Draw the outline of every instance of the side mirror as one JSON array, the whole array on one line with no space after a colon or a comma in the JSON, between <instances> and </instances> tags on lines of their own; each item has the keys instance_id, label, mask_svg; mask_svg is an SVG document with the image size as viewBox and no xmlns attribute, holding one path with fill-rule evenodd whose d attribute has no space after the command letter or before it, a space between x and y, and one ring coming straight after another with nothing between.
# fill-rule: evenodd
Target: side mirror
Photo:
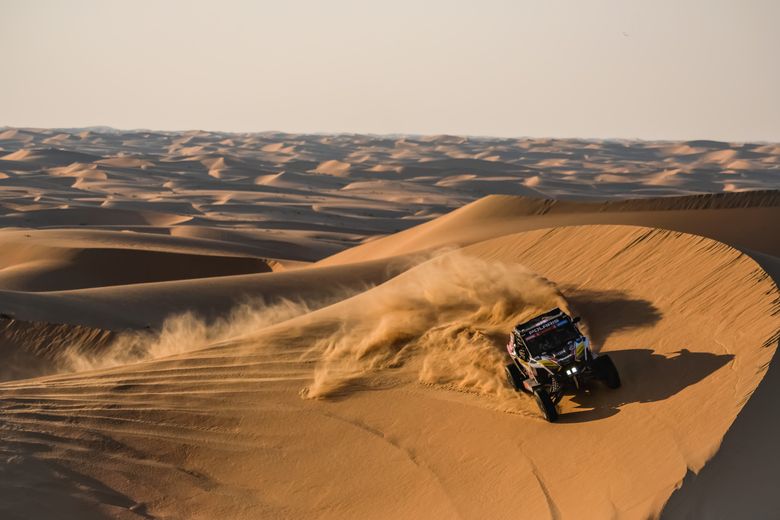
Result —
<instances>
[{"instance_id":1,"label":"side mirror","mask_svg":"<svg viewBox=\"0 0 780 520\"><path fill-rule=\"evenodd\" d=\"M574 317L572 321L573 321L574 324L578 323L582 320L581 319L578 315L577 317Z\"/></svg>"}]
</instances>

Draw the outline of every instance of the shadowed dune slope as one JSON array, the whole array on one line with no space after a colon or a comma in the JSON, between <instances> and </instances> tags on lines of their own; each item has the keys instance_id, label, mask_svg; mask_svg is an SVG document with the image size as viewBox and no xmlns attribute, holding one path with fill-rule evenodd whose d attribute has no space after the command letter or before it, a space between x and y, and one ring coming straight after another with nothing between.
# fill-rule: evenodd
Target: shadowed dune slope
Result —
<instances>
[{"instance_id":1,"label":"shadowed dune slope","mask_svg":"<svg viewBox=\"0 0 780 520\"><path fill-rule=\"evenodd\" d=\"M0 370L0 381L22 379L58 372L58 358L74 345L82 345L87 349L98 352L112 343L116 334L105 330L72 325L19 321L4 315L0 320L0 355L3 361Z\"/></svg>"},{"instance_id":2,"label":"shadowed dune slope","mask_svg":"<svg viewBox=\"0 0 780 520\"><path fill-rule=\"evenodd\" d=\"M524 232L477 243L460 253L427 261L379 286L328 307L188 354L105 370L3 383L2 452L14 460L0 474L4 513L58 511L61 517L78 517L80 510L124 519L148 516L255 518L259 516L377 517L424 516L434 518L515 516L518 488L523 492L523 512L533 518L579 517L584 509L596 517L646 518L656 516L689 470L701 470L764 375L776 346L769 341L779 328L776 285L750 257L722 243L693 235L638 227L590 225ZM541 421L527 397L511 395L500 382L503 339L491 335L533 306L561 296L524 268L545 277L582 316L597 346L612 354L624 377L624 387L612 393L602 388L564 400L562 424ZM318 382L334 376L340 383L319 399L302 399ZM470 359L474 370L448 377L459 365ZM383 320L377 309L409 321ZM461 295L459 302L447 297L448 290Z\"/></svg>"},{"instance_id":3,"label":"shadowed dune slope","mask_svg":"<svg viewBox=\"0 0 780 520\"><path fill-rule=\"evenodd\" d=\"M16 257L17 263L4 265L0 271L0 290L39 292L132 284L183 279L201 279L211 277L272 271L267 262L260 259L225 256L197 255L139 250L135 249L125 250L94 248L88 249L72 249L47 248L33 252L22 258Z\"/></svg>"},{"instance_id":4,"label":"shadowed dune slope","mask_svg":"<svg viewBox=\"0 0 780 520\"><path fill-rule=\"evenodd\" d=\"M0 300L3 312L25 321L64 323L111 330L157 328L172 314L192 311L208 319L226 314L235 306L245 302L272 303L285 299L315 306L324 299L328 301L382 282L404 270L414 260L393 258L341 266L317 266L299 270L160 282L37 293L0 290Z\"/></svg>"},{"instance_id":5,"label":"shadowed dune slope","mask_svg":"<svg viewBox=\"0 0 780 520\"><path fill-rule=\"evenodd\" d=\"M59 228L83 226L130 225L171 225L190 220L190 217L158 212L152 210L144 211L132 211L119 209L103 208L74 207L72 208L42 209L17 213L10 213L0 216L0 225L7 227L54 227Z\"/></svg>"},{"instance_id":6,"label":"shadowed dune slope","mask_svg":"<svg viewBox=\"0 0 780 520\"><path fill-rule=\"evenodd\" d=\"M319 258L334 248L311 239L291 236L275 237L261 231L200 228L195 226L179 227L156 227L144 226L134 229L117 230L95 229L36 229L4 228L0 234L0 243L15 248L37 245L77 249L99 248L108 249L130 249L199 255L248 257L257 257L278 260L289 260L308 261Z\"/></svg>"}]
</instances>

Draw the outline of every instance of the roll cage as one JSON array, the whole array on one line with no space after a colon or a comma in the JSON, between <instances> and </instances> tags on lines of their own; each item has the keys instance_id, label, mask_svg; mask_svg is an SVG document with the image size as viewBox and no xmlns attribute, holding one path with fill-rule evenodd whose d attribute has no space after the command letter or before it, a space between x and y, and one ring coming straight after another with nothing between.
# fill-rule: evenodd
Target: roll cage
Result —
<instances>
[{"instance_id":1,"label":"roll cage","mask_svg":"<svg viewBox=\"0 0 780 520\"><path fill-rule=\"evenodd\" d=\"M568 342L582 336L576 326L580 318L572 318L558 308L550 311L518 325L513 329L512 333L514 340L516 354L523 359L536 358L559 348Z\"/></svg>"}]
</instances>

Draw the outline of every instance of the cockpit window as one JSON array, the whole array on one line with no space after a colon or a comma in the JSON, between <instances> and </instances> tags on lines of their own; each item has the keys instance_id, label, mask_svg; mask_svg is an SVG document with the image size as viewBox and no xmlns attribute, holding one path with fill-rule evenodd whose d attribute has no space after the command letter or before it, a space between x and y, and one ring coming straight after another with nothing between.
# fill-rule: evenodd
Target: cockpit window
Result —
<instances>
[{"instance_id":1,"label":"cockpit window","mask_svg":"<svg viewBox=\"0 0 780 520\"><path fill-rule=\"evenodd\" d=\"M559 349L567 343L580 337L580 335L575 326L569 322L569 323L561 327L550 327L524 337L524 342L532 356L536 357L548 352Z\"/></svg>"}]
</instances>

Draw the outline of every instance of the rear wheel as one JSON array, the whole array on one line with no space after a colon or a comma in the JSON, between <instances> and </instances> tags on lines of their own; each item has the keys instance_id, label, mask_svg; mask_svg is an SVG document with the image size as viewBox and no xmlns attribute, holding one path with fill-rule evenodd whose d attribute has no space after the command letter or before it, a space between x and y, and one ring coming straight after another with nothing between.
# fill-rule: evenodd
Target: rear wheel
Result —
<instances>
[{"instance_id":1,"label":"rear wheel","mask_svg":"<svg viewBox=\"0 0 780 520\"><path fill-rule=\"evenodd\" d=\"M558 413L555 404L545 389L541 388L534 389L535 400L546 420L550 422L555 422L558 418Z\"/></svg>"},{"instance_id":2,"label":"rear wheel","mask_svg":"<svg viewBox=\"0 0 780 520\"><path fill-rule=\"evenodd\" d=\"M511 363L505 366L505 371L507 379L511 387L517 391L523 390L523 384L525 377L515 363Z\"/></svg>"},{"instance_id":3,"label":"rear wheel","mask_svg":"<svg viewBox=\"0 0 780 520\"><path fill-rule=\"evenodd\" d=\"M604 354L599 356L594 360L597 376L605 383L608 388L615 389L621 386L620 378L617 370L612 360L608 355Z\"/></svg>"}]
</instances>

